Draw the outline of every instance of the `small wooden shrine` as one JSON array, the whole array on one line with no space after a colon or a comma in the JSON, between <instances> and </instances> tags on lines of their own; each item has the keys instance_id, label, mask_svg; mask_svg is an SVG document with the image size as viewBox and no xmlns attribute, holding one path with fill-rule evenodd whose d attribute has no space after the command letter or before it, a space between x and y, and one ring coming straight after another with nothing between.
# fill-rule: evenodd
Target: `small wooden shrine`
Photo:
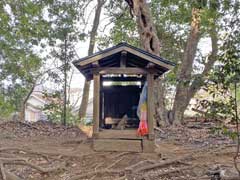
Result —
<instances>
[{"instance_id":1,"label":"small wooden shrine","mask_svg":"<svg viewBox=\"0 0 240 180\"><path fill-rule=\"evenodd\" d=\"M93 79L94 83L93 110L93 148L97 151L121 151L144 152L154 152L154 124L153 120L154 106L154 80L174 67L174 63L140 49L132 46L126 43L120 43L120 44L73 62L73 63L85 77L88 81ZM147 82L147 121L149 133L145 136L137 136L137 129L140 121L137 115L137 109L141 92L145 82Z\"/></svg>"}]
</instances>

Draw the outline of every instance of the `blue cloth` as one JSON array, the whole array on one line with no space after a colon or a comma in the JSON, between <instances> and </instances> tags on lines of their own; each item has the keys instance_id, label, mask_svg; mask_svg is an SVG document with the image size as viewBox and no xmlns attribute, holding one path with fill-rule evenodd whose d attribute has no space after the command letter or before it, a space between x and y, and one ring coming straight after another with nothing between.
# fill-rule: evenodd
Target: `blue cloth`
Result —
<instances>
[{"instance_id":1,"label":"blue cloth","mask_svg":"<svg viewBox=\"0 0 240 180\"><path fill-rule=\"evenodd\" d=\"M138 118L140 119L140 115L141 115L140 109L142 104L147 102L147 83L146 81L142 89L142 92L141 92L139 101L137 111Z\"/></svg>"}]
</instances>

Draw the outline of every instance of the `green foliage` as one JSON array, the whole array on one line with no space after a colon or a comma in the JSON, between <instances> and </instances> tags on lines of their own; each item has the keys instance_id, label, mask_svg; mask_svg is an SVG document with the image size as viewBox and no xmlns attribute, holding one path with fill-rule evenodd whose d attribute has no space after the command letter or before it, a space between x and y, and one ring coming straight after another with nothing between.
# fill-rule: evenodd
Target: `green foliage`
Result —
<instances>
[{"instance_id":1,"label":"green foliage","mask_svg":"<svg viewBox=\"0 0 240 180\"><path fill-rule=\"evenodd\" d=\"M52 103L47 107L53 111L49 111L51 114L51 120L55 119L62 119L62 123L64 124L67 122L74 121L74 117L71 112L69 101L67 98L67 88L69 88L68 76L71 71L70 62L77 58L74 50L74 46L77 41L82 37L77 34L80 34L75 26L76 21L78 17L78 5L79 7L78 1L62 1L58 0L60 1L55 1L50 5L48 10L50 19L52 23L49 41L49 45L51 46L51 53L50 51L51 58L57 60L58 64L56 68L55 73L52 74L54 79L58 85L61 84L59 87L59 94L60 92L59 100L61 104L56 103Z\"/></svg>"},{"instance_id":2,"label":"green foliage","mask_svg":"<svg viewBox=\"0 0 240 180\"><path fill-rule=\"evenodd\" d=\"M44 94L44 98L46 99L47 103L44 107L43 111L47 116L48 120L55 123L62 123L63 110L63 106L62 93L61 91L56 91L52 93L46 92ZM71 124L73 125L77 124L79 120L77 116L72 113L72 107L68 104L67 108L66 113L67 124Z\"/></svg>"},{"instance_id":3,"label":"green foliage","mask_svg":"<svg viewBox=\"0 0 240 180\"><path fill-rule=\"evenodd\" d=\"M57 91L53 93L49 93L45 92L44 94L44 98L47 100L47 104L45 105L43 110L47 116L49 121L54 122L61 123L62 111L63 104L61 100L61 95L59 91Z\"/></svg>"},{"instance_id":4,"label":"green foliage","mask_svg":"<svg viewBox=\"0 0 240 180\"><path fill-rule=\"evenodd\" d=\"M230 11L234 6L234 1L218 0L196 0L192 1L184 0L178 1L180 0L152 0L149 4L154 22L157 29L158 36L161 41L161 56L179 64L181 63L183 56L184 49L186 45L187 35L188 37L191 18L191 14L192 8L201 8L201 30L202 38L208 38L212 26L216 26L219 31L224 28L222 22L223 18L229 15ZM134 20L130 15L129 8L125 1L121 0L122 1L110 1L107 7L107 16L110 17L110 21L114 23L114 25L110 32L110 35L106 35L100 38L100 45L104 47L124 41L136 46L140 46L138 33L137 30L137 26ZM176 66L174 70L169 73L165 82L171 85L176 85L176 77L178 66ZM196 57L196 61L198 59L205 59L200 57ZM203 60L201 60L199 63L204 64Z\"/></svg>"},{"instance_id":5,"label":"green foliage","mask_svg":"<svg viewBox=\"0 0 240 180\"><path fill-rule=\"evenodd\" d=\"M59 0L55 1L49 0L40 1L36 0L8 0L0 2L0 22L1 20L0 34L0 106L2 110L0 113L1 116L5 116L10 114L15 111L20 111L24 99L35 85L42 82L43 78L47 77L49 81L57 83L63 82L60 74L65 70L71 69L69 63L73 56L73 47L67 46L72 50L68 50L67 54L60 50L63 49L63 44L59 44L59 39L60 42L65 40L67 35L69 45L69 42L76 42L78 35L75 26L82 5L86 3L86 0L82 1L75 0L67 1L63 1ZM50 56L45 57L43 52L48 53L48 45L52 45L53 49L52 54L54 54L53 58L58 58L61 62L66 55L68 63L64 66L57 67L57 71L43 69L49 63L45 60L49 60ZM54 106L50 108L54 109Z\"/></svg>"},{"instance_id":6,"label":"green foliage","mask_svg":"<svg viewBox=\"0 0 240 180\"><path fill-rule=\"evenodd\" d=\"M14 110L14 109L13 105L10 100L8 100L1 92L0 97L0 113L2 118L8 118Z\"/></svg>"},{"instance_id":7,"label":"green foliage","mask_svg":"<svg viewBox=\"0 0 240 180\"><path fill-rule=\"evenodd\" d=\"M222 135L230 137L232 140L236 140L237 138L237 133L232 130L227 128L227 127L223 125L223 126L216 127L211 129L211 133L214 134L218 135L218 136Z\"/></svg>"},{"instance_id":8,"label":"green foliage","mask_svg":"<svg viewBox=\"0 0 240 180\"><path fill-rule=\"evenodd\" d=\"M42 2L23 0L18 1L7 0L0 2L0 19L1 23L0 34L0 90L0 96L5 97L0 100L2 109L9 109L8 113L19 110L23 99L36 81L37 78L40 72L41 67L44 62L34 50L34 48L40 45L42 39L47 36L48 23L43 18L43 13L44 3ZM7 114L3 112L1 115Z\"/></svg>"},{"instance_id":9,"label":"green foliage","mask_svg":"<svg viewBox=\"0 0 240 180\"><path fill-rule=\"evenodd\" d=\"M114 27L110 30L110 34L108 35L106 34L99 37L99 41L98 45L102 48L110 47L108 46L111 45L115 45L122 42L126 42L134 46L139 47L140 45L136 22L134 21L133 20L130 14L130 12L126 2L122 0L120 1L110 1L108 5L106 7L106 16L109 17L109 22L114 23Z\"/></svg>"},{"instance_id":10,"label":"green foliage","mask_svg":"<svg viewBox=\"0 0 240 180\"><path fill-rule=\"evenodd\" d=\"M228 18L228 22L225 29L227 33L222 41L222 46L221 44L220 52L218 58L219 62L210 76L205 88L212 96L212 100L205 100L201 102L202 107L206 108L210 113L214 115L218 114L225 115L222 117L230 119L234 123L239 120L238 118L239 106L238 108L239 98L240 72L240 31L239 29L240 21L238 17L240 13L240 10L236 11L233 8L233 13L231 17ZM236 134L237 132L233 132L229 130L225 127L221 128L224 133L232 138L236 138Z\"/></svg>"}]
</instances>

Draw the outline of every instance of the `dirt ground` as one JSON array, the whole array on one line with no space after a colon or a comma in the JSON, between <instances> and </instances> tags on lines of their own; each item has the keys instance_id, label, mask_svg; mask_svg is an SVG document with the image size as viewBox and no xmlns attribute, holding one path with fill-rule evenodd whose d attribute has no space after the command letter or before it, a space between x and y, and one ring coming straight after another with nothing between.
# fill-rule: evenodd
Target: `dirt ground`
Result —
<instances>
[{"instance_id":1,"label":"dirt ground","mask_svg":"<svg viewBox=\"0 0 240 180\"><path fill-rule=\"evenodd\" d=\"M91 128L87 127L81 127L81 129L74 127L66 127L59 125L40 122L34 123L8 122L0 123L0 178L7 180L75 180L79 179L98 180L164 180L172 179L175 180L180 179L184 180L219 179L239 179L233 164L233 157L235 153L236 146L232 140L220 133L213 132L215 125L214 123L189 122L185 128L164 128L156 130L156 148L155 153L147 154L148 153L106 152L94 152L91 147Z\"/></svg>"}]
</instances>

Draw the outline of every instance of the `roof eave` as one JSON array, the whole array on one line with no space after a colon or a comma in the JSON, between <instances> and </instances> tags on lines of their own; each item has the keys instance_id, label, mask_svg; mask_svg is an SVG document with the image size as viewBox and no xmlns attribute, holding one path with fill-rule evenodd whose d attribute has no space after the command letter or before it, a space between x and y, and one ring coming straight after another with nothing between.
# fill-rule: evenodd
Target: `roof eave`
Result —
<instances>
[{"instance_id":1,"label":"roof eave","mask_svg":"<svg viewBox=\"0 0 240 180\"><path fill-rule=\"evenodd\" d=\"M140 57L149 61L153 63L166 68L170 70L175 66L175 64L160 57L158 57L154 55L148 55L147 52L143 53L140 51L144 51L143 50L136 48L127 44L121 44L120 46L118 45L111 48L109 48L101 52L96 53L91 56L89 56L73 62L73 63L76 67L79 66L81 67L94 62L99 61L99 60L117 53L125 50L126 51Z\"/></svg>"}]
</instances>

